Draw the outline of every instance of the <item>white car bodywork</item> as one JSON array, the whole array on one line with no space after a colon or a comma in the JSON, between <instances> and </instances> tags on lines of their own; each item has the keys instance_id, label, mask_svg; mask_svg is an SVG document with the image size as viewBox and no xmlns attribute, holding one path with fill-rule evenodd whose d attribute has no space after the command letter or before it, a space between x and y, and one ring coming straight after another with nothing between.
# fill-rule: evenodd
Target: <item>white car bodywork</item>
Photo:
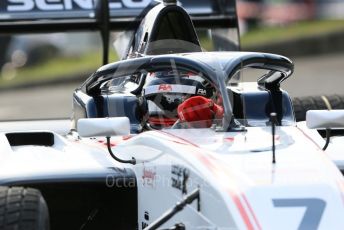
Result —
<instances>
[{"instance_id":1,"label":"white car bodywork","mask_svg":"<svg viewBox=\"0 0 344 230\"><path fill-rule=\"evenodd\" d=\"M129 199L138 198L133 205L134 225L141 229L158 229L150 227L162 218L161 227L166 228L182 223L188 229L344 229L344 220L337 215L344 212L344 181L341 172L344 160L339 147L328 153L323 151L324 141L317 131L309 129L304 123L295 124L293 111L289 96L279 89L280 83L292 74L293 63L285 57L270 54L231 52L216 53L192 53L180 55L161 55L127 60L103 66L86 81L85 90L79 89L74 93L75 108L70 132L64 136L56 133L65 130L63 121L47 123L7 123L0 137L0 185L26 185L31 181L55 182L60 181L96 181L109 188L126 192L132 187ZM105 99L123 99L127 94L112 92L102 95L100 88L109 81L135 74L131 71L153 71L166 60L184 68L207 70L203 77L213 84L221 96L224 114L220 123L213 122L213 128L179 129L184 126L176 122L173 128L160 130L149 129L137 131L135 135L127 135L132 126L142 127L141 123L129 123L130 115L121 115L114 101L99 105L114 113L107 115L89 115L87 107L95 104L93 97ZM237 71L246 67L266 69L270 71L258 80L253 91L242 91L240 86L232 87L228 83ZM314 114L319 117L312 122L315 128L344 128L341 120L344 112L340 111L338 116ZM199 194L193 202L178 211L168 219L162 217L171 209L176 209L176 204L184 201L196 190ZM242 105L247 121L253 118L255 127L244 127L245 117L234 111ZM279 111L279 115L287 114L278 122L282 125L277 127L272 114ZM120 101L121 109L130 106L127 101ZM273 110L272 102L279 106ZM212 67L215 62L222 65ZM138 65L140 70L132 70Z\"/></svg>"},{"instance_id":2,"label":"white car bodywork","mask_svg":"<svg viewBox=\"0 0 344 230\"><path fill-rule=\"evenodd\" d=\"M0 186L13 186L42 185L38 182L57 183L64 188L66 184L60 182L91 182L113 190L128 192L132 195L118 197L107 194L105 202L125 215L127 200L111 205L121 199L133 199L128 206L138 208L132 211L129 225L141 229L150 228L157 220L195 191L199 191L199 197L162 223L162 228L169 228L181 222L188 229L344 229L344 219L340 216L344 211L344 181L340 169L344 169L344 156L340 155L341 147L335 147L328 153L322 150L323 140L316 130L310 130L304 124L292 125L294 118L290 99L286 93L280 90L280 84L292 74L294 68L292 61L285 57L271 54L240 52L197 52L189 47L183 47L182 54L176 54L168 46L167 55L150 54L153 42L161 39L154 39L156 24L161 22L162 12L185 12L181 22L190 22L184 31L191 31L188 41L199 46L196 34L192 29L193 24L187 13L177 6L175 1L165 1L165 4L159 5L149 13L142 27L146 33L137 34L140 50L128 46L128 58L132 51L135 57L100 67L73 95L73 113L71 126L65 121L44 121L10 122L0 124ZM129 135L130 118L136 118L137 104L144 104L138 97L142 92L147 73L161 71L170 69L202 74L206 83L221 97L224 113L220 130L210 128L196 129L168 129L147 131L143 129L143 118L137 119L137 135ZM231 85L230 81L243 68L256 68L268 71L258 79L251 94ZM95 19L90 17L90 25L97 24L96 28L102 31L105 49L106 34L110 20L106 16L105 1L99 1ZM78 196L67 197L72 190L68 190L59 197L61 213L70 215L67 209L74 204L71 199L84 195L85 184L81 183L77 186ZM236 119L244 119L248 115L255 120L258 127L236 127ZM139 84L132 91L123 84L116 93L110 89L119 86L113 83L122 78L126 82ZM75 214L85 211L86 222L93 217L93 211L99 208L98 204L88 210L75 210ZM281 115L274 136L270 124L275 122L270 114ZM234 113L236 107L241 106L242 117L236 117ZM62 28L70 29L81 24L72 22ZM129 162L133 157L136 164L120 163L118 159ZM125 109L131 105L133 114L127 115ZM246 111L246 105L255 105L254 109ZM288 109L287 120L282 120L283 114ZM229 11L235 13L235 1ZM116 214L110 211L111 217L116 221ZM30 24L25 23L21 27L27 29ZM259 109L263 119L255 114ZM86 196L86 203L94 197ZM323 125L329 122L326 115ZM126 221L119 220L118 227ZM233 94L237 96L237 105L234 100ZM88 194L101 196L106 193ZM0 218L9 216L5 212ZM173 33L172 38L179 40Z\"/></svg>"},{"instance_id":3,"label":"white car bodywork","mask_svg":"<svg viewBox=\"0 0 344 230\"><path fill-rule=\"evenodd\" d=\"M14 178L33 178L42 174L47 178L73 174L82 172L86 174L104 172L107 167L131 168L135 173L138 196L138 217L139 229L142 229L151 223L193 190L199 188L201 198L189 205L162 226L167 228L176 223L184 223L187 229L344 229L344 220L338 216L344 211L344 181L342 175L327 152L322 151L322 138L314 130L310 130L301 123L296 127L277 127L275 136L276 150L276 163L272 164L272 142L271 127L248 127L244 132L217 132L212 129L169 129L158 131L149 131L133 136L113 137L111 141L113 152L121 159L137 158L137 165L122 164L112 159L107 152L105 138L78 138L74 135L62 136L54 132L54 145L49 147L45 146L11 146L5 136L6 132L1 133L0 158L0 176L2 184ZM116 186L116 179L109 175L104 182L108 186ZM343 162L344 157L337 154L334 162ZM149 214L149 220L144 216Z\"/></svg>"}]
</instances>

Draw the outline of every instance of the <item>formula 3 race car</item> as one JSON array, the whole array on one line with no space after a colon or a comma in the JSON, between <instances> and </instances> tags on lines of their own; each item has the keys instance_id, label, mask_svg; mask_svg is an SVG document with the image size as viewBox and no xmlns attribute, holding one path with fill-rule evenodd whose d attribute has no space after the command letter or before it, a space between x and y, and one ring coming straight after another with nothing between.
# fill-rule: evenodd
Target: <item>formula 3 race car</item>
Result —
<instances>
[{"instance_id":1,"label":"formula 3 race car","mask_svg":"<svg viewBox=\"0 0 344 230\"><path fill-rule=\"evenodd\" d=\"M326 129L328 136L330 128L344 128L344 111L309 111L306 123L296 123L292 104L287 92L280 89L280 84L293 74L293 63L288 58L274 54L239 52L202 52L198 37L188 13L173 1L166 1L149 7L123 56L123 60L103 66L88 78L73 94L73 113L71 127L66 129L66 121L1 122L0 181L0 229L283 229L344 229L344 219L339 216L344 212L344 181L341 172L344 168L344 158L341 154L340 143L330 144L331 151L323 152L325 142L316 129ZM217 103L224 109L220 116L205 120L191 121L175 115L178 105L196 97L206 97L210 102L209 107ZM255 83L241 83L236 80L241 71L248 68L265 70ZM118 23L109 20L108 1L100 1L98 7L104 27ZM9 23L3 27L9 29L24 29L23 24L17 24L12 28ZM221 24L224 17L214 17L212 22ZM32 25L45 28L44 22L36 21ZM102 33L105 43L109 27L105 28ZM108 47L104 44L104 65L106 61ZM196 104L191 110L196 112L199 108ZM151 105L159 99L160 105ZM195 22L204 23L199 17Z\"/></svg>"}]
</instances>

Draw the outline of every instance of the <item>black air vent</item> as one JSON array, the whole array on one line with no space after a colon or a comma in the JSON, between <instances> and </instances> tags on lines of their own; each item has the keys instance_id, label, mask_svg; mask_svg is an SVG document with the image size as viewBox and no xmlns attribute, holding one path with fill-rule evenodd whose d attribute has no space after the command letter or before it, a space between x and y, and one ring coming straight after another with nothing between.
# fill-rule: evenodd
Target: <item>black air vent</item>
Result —
<instances>
[{"instance_id":1,"label":"black air vent","mask_svg":"<svg viewBox=\"0 0 344 230\"><path fill-rule=\"evenodd\" d=\"M10 133L6 134L6 136L11 146L34 145L45 146L50 146L54 145L54 136L52 133L46 132L33 132L31 133Z\"/></svg>"}]
</instances>

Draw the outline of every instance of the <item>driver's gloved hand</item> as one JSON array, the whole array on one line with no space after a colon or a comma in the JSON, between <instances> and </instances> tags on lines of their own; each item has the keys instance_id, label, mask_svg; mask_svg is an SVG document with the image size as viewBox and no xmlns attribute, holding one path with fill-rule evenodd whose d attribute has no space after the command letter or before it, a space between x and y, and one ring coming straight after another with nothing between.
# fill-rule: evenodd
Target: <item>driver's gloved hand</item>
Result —
<instances>
[{"instance_id":1,"label":"driver's gloved hand","mask_svg":"<svg viewBox=\"0 0 344 230\"><path fill-rule=\"evenodd\" d=\"M211 100L202 96L195 96L186 100L178 106L178 116L181 122L187 122L204 121L206 127L210 127L213 119L217 119L222 118L223 114L223 110L222 106L218 105Z\"/></svg>"}]
</instances>

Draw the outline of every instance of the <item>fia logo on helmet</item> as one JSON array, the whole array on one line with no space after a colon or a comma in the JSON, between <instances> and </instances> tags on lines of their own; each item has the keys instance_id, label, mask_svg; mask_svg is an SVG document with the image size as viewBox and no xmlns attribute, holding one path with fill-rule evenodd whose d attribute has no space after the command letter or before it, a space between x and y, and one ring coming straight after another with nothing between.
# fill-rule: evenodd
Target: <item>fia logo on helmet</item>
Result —
<instances>
[{"instance_id":1,"label":"fia logo on helmet","mask_svg":"<svg viewBox=\"0 0 344 230\"><path fill-rule=\"evenodd\" d=\"M77 9L90 10L95 8L96 0L53 0L55 1L49 0L7 0L7 11L12 12L21 11L19 12L31 11L35 9L43 11L60 10L70 10ZM136 8L143 8L147 6L152 0L109 0L109 9Z\"/></svg>"},{"instance_id":2,"label":"fia logo on helmet","mask_svg":"<svg viewBox=\"0 0 344 230\"><path fill-rule=\"evenodd\" d=\"M172 91L172 86L168 84L163 84L159 85L158 91L161 92L167 92Z\"/></svg>"},{"instance_id":3,"label":"fia logo on helmet","mask_svg":"<svg viewBox=\"0 0 344 230\"><path fill-rule=\"evenodd\" d=\"M201 88L197 90L197 94L200 95L204 95L205 96L206 94L206 90L205 89L201 89Z\"/></svg>"}]
</instances>

